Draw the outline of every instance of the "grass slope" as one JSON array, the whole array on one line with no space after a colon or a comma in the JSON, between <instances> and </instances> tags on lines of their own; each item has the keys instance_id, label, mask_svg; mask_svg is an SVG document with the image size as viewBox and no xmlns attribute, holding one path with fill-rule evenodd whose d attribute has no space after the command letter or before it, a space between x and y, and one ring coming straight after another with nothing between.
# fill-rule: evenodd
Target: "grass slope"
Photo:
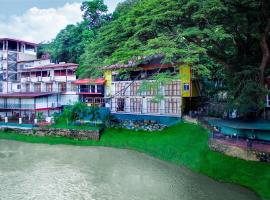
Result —
<instances>
[{"instance_id":1,"label":"grass slope","mask_svg":"<svg viewBox=\"0 0 270 200\"><path fill-rule=\"evenodd\" d=\"M103 146L121 148L133 149L176 164L182 164L191 169L197 172L199 172L220 181L235 183L252 189L264 199L270 199L270 165L265 163L251 162L235 158L229 157L219 153L211 151L208 147L207 143L208 139L208 134L206 130L199 126L185 123L181 123L173 127L171 127L161 132L149 133L141 131L137 132L133 131L118 129L112 129L106 130L100 141L78 141L66 138L46 137L27 136L10 133L0 133L0 139L6 139L36 143L59 144L65 144L85 146Z\"/></svg>"}]
</instances>

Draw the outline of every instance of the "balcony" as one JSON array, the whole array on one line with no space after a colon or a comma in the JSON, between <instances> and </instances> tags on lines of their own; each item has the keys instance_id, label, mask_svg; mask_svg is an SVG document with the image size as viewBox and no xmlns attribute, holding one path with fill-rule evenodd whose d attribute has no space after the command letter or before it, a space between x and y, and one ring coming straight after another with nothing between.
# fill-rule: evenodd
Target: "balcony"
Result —
<instances>
[{"instance_id":1,"label":"balcony","mask_svg":"<svg viewBox=\"0 0 270 200\"><path fill-rule=\"evenodd\" d=\"M31 110L35 108L35 105L33 104L12 104L9 103L5 104L0 104L0 109L5 109L10 110L14 109L23 110Z\"/></svg>"}]
</instances>

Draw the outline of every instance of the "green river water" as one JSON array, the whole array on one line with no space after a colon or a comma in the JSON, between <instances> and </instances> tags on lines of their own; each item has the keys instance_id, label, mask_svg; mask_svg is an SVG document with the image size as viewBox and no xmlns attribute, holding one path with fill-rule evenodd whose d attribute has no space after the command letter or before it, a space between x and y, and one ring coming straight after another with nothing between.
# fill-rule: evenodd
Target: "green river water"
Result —
<instances>
[{"instance_id":1,"label":"green river water","mask_svg":"<svg viewBox=\"0 0 270 200\"><path fill-rule=\"evenodd\" d=\"M98 147L83 147L59 145L55 146L39 144L31 144L2 140L0 140L0 199L3 200L115 200L257 200L258 198L254 193L244 188L235 185L220 183L202 175L192 172L186 168L173 165L133 151Z\"/></svg>"}]
</instances>

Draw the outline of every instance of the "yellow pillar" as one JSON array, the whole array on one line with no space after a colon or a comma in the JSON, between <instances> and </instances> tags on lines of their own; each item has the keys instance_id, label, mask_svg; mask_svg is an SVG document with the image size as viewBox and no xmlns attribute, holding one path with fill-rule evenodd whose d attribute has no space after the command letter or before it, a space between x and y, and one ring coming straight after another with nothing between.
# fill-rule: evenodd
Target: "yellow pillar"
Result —
<instances>
[{"instance_id":1,"label":"yellow pillar","mask_svg":"<svg viewBox=\"0 0 270 200\"><path fill-rule=\"evenodd\" d=\"M179 72L180 70L181 87L181 91L182 97L192 97L192 84L191 80L192 76L191 74L191 70L190 66L186 65L180 65L180 68Z\"/></svg>"},{"instance_id":2,"label":"yellow pillar","mask_svg":"<svg viewBox=\"0 0 270 200\"><path fill-rule=\"evenodd\" d=\"M107 71L104 72L104 76L106 81L105 85L106 91L106 95L109 96L112 94L112 71L107 70Z\"/></svg>"}]
</instances>

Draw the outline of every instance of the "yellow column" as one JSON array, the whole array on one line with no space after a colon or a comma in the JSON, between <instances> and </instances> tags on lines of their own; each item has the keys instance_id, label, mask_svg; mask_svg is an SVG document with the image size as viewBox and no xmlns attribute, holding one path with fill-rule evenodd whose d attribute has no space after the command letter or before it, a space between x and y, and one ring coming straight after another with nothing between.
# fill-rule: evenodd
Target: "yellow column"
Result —
<instances>
[{"instance_id":1,"label":"yellow column","mask_svg":"<svg viewBox=\"0 0 270 200\"><path fill-rule=\"evenodd\" d=\"M192 86L191 77L192 79L191 74L191 70L190 66L186 65L180 65L180 69L179 72L180 70L181 87L181 91L182 97L192 97Z\"/></svg>"},{"instance_id":2,"label":"yellow column","mask_svg":"<svg viewBox=\"0 0 270 200\"><path fill-rule=\"evenodd\" d=\"M112 95L112 71L107 70L107 71L104 72L104 75L106 82L105 86L106 90L106 95L108 96Z\"/></svg>"}]
</instances>

